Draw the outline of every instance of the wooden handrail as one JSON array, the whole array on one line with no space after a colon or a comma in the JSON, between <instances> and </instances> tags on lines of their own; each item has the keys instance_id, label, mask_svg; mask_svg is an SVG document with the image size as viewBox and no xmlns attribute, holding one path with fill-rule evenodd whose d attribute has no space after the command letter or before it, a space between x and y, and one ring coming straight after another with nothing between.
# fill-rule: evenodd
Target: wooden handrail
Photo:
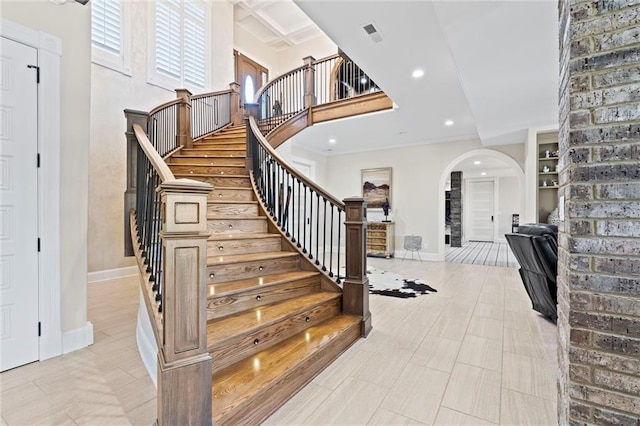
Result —
<instances>
[{"instance_id":1,"label":"wooden handrail","mask_svg":"<svg viewBox=\"0 0 640 426\"><path fill-rule=\"evenodd\" d=\"M274 78L266 83L265 85L260 88L254 97L255 103L259 100L261 95L271 86L276 82L289 76L297 72L306 68L306 65L303 65L288 72L284 74Z\"/></svg>"},{"instance_id":2,"label":"wooden handrail","mask_svg":"<svg viewBox=\"0 0 640 426\"><path fill-rule=\"evenodd\" d=\"M233 92L229 89L226 90L213 92L204 93L196 95L192 95L191 98L192 101L201 98L210 96L214 96L221 95Z\"/></svg>"},{"instance_id":3,"label":"wooden handrail","mask_svg":"<svg viewBox=\"0 0 640 426\"><path fill-rule=\"evenodd\" d=\"M176 180L170 169L148 139L146 134L139 124L134 124L133 127L135 134L139 144L154 168L158 173L162 182Z\"/></svg>"},{"instance_id":4,"label":"wooden handrail","mask_svg":"<svg viewBox=\"0 0 640 426\"><path fill-rule=\"evenodd\" d=\"M272 157L277 160L282 167L295 176L304 184L309 187L342 210L345 208L345 204L340 200L336 198L321 187L294 168L289 165L282 157L278 155L276 151L262 134L254 117L249 117L249 124L253 133L260 143L269 154Z\"/></svg>"},{"instance_id":5,"label":"wooden handrail","mask_svg":"<svg viewBox=\"0 0 640 426\"><path fill-rule=\"evenodd\" d=\"M151 116L161 110L171 106L179 104L181 101L181 99L176 99L169 101L162 104L156 107L149 112L149 116Z\"/></svg>"},{"instance_id":6,"label":"wooden handrail","mask_svg":"<svg viewBox=\"0 0 640 426\"><path fill-rule=\"evenodd\" d=\"M340 55L338 54L328 55L327 57L315 60L313 62L314 65L320 63L324 62L340 57Z\"/></svg>"}]
</instances>

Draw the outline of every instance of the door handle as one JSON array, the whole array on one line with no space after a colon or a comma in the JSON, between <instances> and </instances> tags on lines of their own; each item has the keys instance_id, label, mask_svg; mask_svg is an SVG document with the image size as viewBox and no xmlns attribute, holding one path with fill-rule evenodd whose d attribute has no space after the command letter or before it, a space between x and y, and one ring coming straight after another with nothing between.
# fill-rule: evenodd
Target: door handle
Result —
<instances>
[{"instance_id":1,"label":"door handle","mask_svg":"<svg viewBox=\"0 0 640 426\"><path fill-rule=\"evenodd\" d=\"M494 217L493 214L491 217L491 221L494 222Z\"/></svg>"}]
</instances>

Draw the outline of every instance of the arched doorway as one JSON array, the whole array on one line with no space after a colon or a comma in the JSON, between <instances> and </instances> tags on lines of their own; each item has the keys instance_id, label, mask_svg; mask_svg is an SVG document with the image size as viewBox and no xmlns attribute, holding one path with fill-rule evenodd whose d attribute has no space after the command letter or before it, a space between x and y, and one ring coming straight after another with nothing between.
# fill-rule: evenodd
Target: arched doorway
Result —
<instances>
[{"instance_id":1,"label":"arched doorway","mask_svg":"<svg viewBox=\"0 0 640 426\"><path fill-rule=\"evenodd\" d=\"M445 220L445 198L446 186L449 178L452 171L455 171L458 166L466 161L477 161L473 158L486 158L504 164L504 167L510 169L517 180L518 193L520 194L519 211L524 213L526 205L526 201L524 197L524 173L522 167L512 158L501 152L489 149L480 149L467 152L457 157L449 163L442 173L439 182L438 189L438 253L437 251L438 260L445 261L445 231L446 227ZM481 175L481 166L478 169L478 178L485 177ZM485 176L489 178L489 173Z\"/></svg>"}]
</instances>

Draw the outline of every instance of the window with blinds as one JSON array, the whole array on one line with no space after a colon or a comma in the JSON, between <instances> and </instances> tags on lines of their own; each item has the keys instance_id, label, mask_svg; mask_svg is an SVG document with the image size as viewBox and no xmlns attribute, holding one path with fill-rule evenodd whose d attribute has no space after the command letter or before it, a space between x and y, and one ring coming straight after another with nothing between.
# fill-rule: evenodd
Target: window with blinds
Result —
<instances>
[{"instance_id":1,"label":"window with blinds","mask_svg":"<svg viewBox=\"0 0 640 426\"><path fill-rule=\"evenodd\" d=\"M92 5L92 25L91 29L92 41L93 46L103 49L116 55L120 55L122 49L121 44L122 37L121 34L121 9L120 0L93 0Z\"/></svg>"},{"instance_id":2,"label":"window with blinds","mask_svg":"<svg viewBox=\"0 0 640 426\"><path fill-rule=\"evenodd\" d=\"M91 19L92 62L127 75L131 75L129 47L130 22L127 1L123 0L92 0Z\"/></svg>"},{"instance_id":3,"label":"window with blinds","mask_svg":"<svg viewBox=\"0 0 640 426\"><path fill-rule=\"evenodd\" d=\"M207 13L205 4L197 0L158 0L156 4L155 53L155 71L159 74L176 80L185 85L204 89L206 82L206 66L205 62Z\"/></svg>"}]
</instances>

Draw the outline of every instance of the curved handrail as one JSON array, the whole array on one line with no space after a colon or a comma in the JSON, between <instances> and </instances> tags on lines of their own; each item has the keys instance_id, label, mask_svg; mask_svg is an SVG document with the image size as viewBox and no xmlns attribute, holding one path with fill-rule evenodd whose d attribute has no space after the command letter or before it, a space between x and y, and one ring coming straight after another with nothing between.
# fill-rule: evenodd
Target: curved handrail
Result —
<instances>
[{"instance_id":1,"label":"curved handrail","mask_svg":"<svg viewBox=\"0 0 640 426\"><path fill-rule=\"evenodd\" d=\"M193 101L193 100L205 97L212 96L222 95L227 94L231 94L232 91L229 89L220 91L213 92L203 93L191 96L191 100Z\"/></svg>"},{"instance_id":2,"label":"curved handrail","mask_svg":"<svg viewBox=\"0 0 640 426\"><path fill-rule=\"evenodd\" d=\"M152 109L149 113L150 117L151 116L163 109L170 107L174 105L177 105L183 100L179 99L175 99L170 101L169 101L162 104Z\"/></svg>"},{"instance_id":3,"label":"curved handrail","mask_svg":"<svg viewBox=\"0 0 640 426\"><path fill-rule=\"evenodd\" d=\"M211 92L193 96L190 97L191 109L191 137L195 140L203 137L227 125L231 122L231 100L232 90L224 90L226 91Z\"/></svg>"},{"instance_id":4,"label":"curved handrail","mask_svg":"<svg viewBox=\"0 0 640 426\"><path fill-rule=\"evenodd\" d=\"M265 91L275 83L275 82L280 81L289 76L307 67L304 65L289 71L282 75L275 77L263 85L256 93L254 97L255 100L258 101Z\"/></svg>"},{"instance_id":5,"label":"curved handrail","mask_svg":"<svg viewBox=\"0 0 640 426\"><path fill-rule=\"evenodd\" d=\"M345 206L343 202L336 198L314 182L306 177L299 171L287 163L275 150L261 133L258 125L254 118L255 117L250 117L249 122L251 129L257 137L259 142L269 154L272 157L278 161L282 166L286 170L297 177L299 179L306 185L343 210L344 210Z\"/></svg>"},{"instance_id":6,"label":"curved handrail","mask_svg":"<svg viewBox=\"0 0 640 426\"><path fill-rule=\"evenodd\" d=\"M139 144L154 168L157 172L162 182L176 179L167 164L163 160L159 153L155 150L141 126L138 124L134 124L133 129Z\"/></svg>"},{"instance_id":7,"label":"curved handrail","mask_svg":"<svg viewBox=\"0 0 640 426\"><path fill-rule=\"evenodd\" d=\"M318 59L317 59L312 62L314 65L320 63L333 59L340 57L340 55L338 54L333 54L324 58Z\"/></svg>"}]
</instances>

